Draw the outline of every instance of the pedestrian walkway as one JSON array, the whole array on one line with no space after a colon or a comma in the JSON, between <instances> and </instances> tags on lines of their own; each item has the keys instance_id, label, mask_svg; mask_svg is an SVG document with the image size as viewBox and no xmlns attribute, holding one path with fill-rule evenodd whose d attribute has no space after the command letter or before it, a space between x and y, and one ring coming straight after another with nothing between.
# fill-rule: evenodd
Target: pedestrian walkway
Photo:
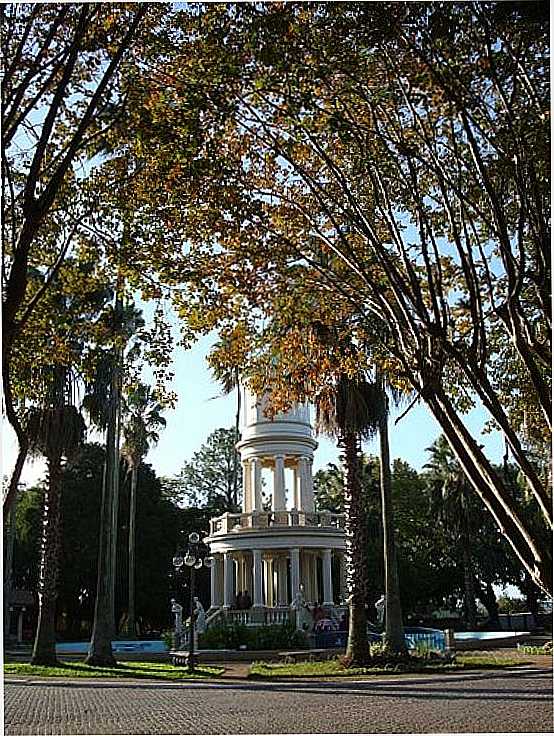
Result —
<instances>
[{"instance_id":1,"label":"pedestrian walkway","mask_svg":"<svg viewBox=\"0 0 554 736\"><path fill-rule=\"evenodd\" d=\"M254 682L240 679L240 670L230 667L226 676L213 681L163 682L95 682L5 681L5 736L83 734L215 734L360 733L553 732L551 673L541 669L423 677L360 679L343 678L332 681Z\"/></svg>"}]
</instances>

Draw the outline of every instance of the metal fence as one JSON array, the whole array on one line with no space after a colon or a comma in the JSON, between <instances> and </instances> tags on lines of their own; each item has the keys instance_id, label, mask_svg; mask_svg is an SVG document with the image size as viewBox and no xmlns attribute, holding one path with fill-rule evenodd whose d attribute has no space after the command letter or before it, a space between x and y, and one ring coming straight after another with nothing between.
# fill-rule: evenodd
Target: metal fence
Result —
<instances>
[{"instance_id":1,"label":"metal fence","mask_svg":"<svg viewBox=\"0 0 554 736\"><path fill-rule=\"evenodd\" d=\"M408 649L414 650L419 648L431 651L444 651L446 648L445 633L440 630L420 628L404 628L404 635ZM348 633L345 631L322 631L320 632L315 632L315 639L314 643L316 648L345 648L347 643ZM382 641L382 635L372 632L368 632L368 641L371 643L377 643Z\"/></svg>"},{"instance_id":2,"label":"metal fence","mask_svg":"<svg viewBox=\"0 0 554 736\"><path fill-rule=\"evenodd\" d=\"M412 628L404 628L404 634L407 645L409 649L416 649L420 648L432 651L445 651L446 647L446 641L444 631L437 629L428 629L420 627Z\"/></svg>"}]
</instances>

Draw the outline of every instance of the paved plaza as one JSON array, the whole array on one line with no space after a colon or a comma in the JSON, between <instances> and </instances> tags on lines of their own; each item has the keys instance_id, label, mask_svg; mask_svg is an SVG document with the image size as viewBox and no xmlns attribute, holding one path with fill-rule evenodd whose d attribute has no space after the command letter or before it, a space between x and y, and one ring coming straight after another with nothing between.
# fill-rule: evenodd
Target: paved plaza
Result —
<instances>
[{"instance_id":1,"label":"paved plaza","mask_svg":"<svg viewBox=\"0 0 554 736\"><path fill-rule=\"evenodd\" d=\"M254 682L238 679L180 684L169 683L103 682L94 681L65 683L41 680L5 678L5 731L6 735L29 734L139 734L314 733L549 732L553 731L552 708L552 670L530 667L493 673L467 673L445 676L408 676L401 679L391 679L277 682Z\"/></svg>"}]
</instances>

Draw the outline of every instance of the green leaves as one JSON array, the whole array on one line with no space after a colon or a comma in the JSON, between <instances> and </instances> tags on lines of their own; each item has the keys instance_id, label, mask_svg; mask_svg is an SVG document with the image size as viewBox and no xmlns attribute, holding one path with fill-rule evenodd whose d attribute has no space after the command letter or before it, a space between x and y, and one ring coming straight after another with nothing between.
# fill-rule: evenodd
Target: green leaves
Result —
<instances>
[{"instance_id":1,"label":"green leaves","mask_svg":"<svg viewBox=\"0 0 554 736\"><path fill-rule=\"evenodd\" d=\"M178 475L170 481L173 497L178 497L180 504L196 507L208 507L216 512L236 511L235 492L235 473L238 473L238 489L242 487L242 469L240 463L235 466L235 445L238 440L235 428L229 429L220 428L211 433L206 441L190 460L186 462Z\"/></svg>"}]
</instances>

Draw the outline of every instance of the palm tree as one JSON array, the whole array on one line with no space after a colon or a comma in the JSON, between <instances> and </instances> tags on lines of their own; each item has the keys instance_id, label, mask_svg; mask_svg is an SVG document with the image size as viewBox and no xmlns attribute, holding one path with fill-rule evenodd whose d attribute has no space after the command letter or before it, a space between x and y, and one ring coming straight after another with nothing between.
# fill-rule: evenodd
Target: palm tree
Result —
<instances>
[{"instance_id":1,"label":"palm tree","mask_svg":"<svg viewBox=\"0 0 554 736\"><path fill-rule=\"evenodd\" d=\"M127 418L123 428L124 442L121 453L126 462L131 481L130 490L129 527L128 550L128 583L129 587L127 624L128 636L132 638L136 637L135 608L135 534L136 512L136 496L139 466L146 455L151 444L157 443L159 436L157 428L166 426L166 421L161 415L162 406L156 399L154 392L146 384L139 383L137 387L129 392L125 401L125 411Z\"/></svg>"},{"instance_id":2,"label":"palm tree","mask_svg":"<svg viewBox=\"0 0 554 736\"><path fill-rule=\"evenodd\" d=\"M106 452L103 476L96 597L95 604L92 636L88 654L84 663L96 666L109 666L115 664L112 649L112 640L115 634L114 603L113 546L113 537L115 533L113 522L113 510L117 505L116 480L118 476L117 418L119 411L119 371L118 362L111 351L100 350L97 357L97 367L94 380L83 403L92 421L97 427L106 431Z\"/></svg>"},{"instance_id":3,"label":"palm tree","mask_svg":"<svg viewBox=\"0 0 554 736\"><path fill-rule=\"evenodd\" d=\"M13 557L16 533L16 523L17 507L20 497L20 490L25 487L25 483L18 483L17 487L17 491L9 508L8 512L4 514L4 547L3 590L3 620L4 642L9 638L10 620L10 606L13 593Z\"/></svg>"},{"instance_id":4,"label":"palm tree","mask_svg":"<svg viewBox=\"0 0 554 736\"><path fill-rule=\"evenodd\" d=\"M464 604L466 623L470 630L474 630L477 623L476 594L474 572L471 550L472 535L475 528L476 507L474 493L461 466L457 460L445 436L441 435L427 450L431 453L431 460L424 467L428 469L429 488L431 496L431 506L445 530L450 536L454 544L459 546L461 552L464 578Z\"/></svg>"},{"instance_id":5,"label":"palm tree","mask_svg":"<svg viewBox=\"0 0 554 736\"><path fill-rule=\"evenodd\" d=\"M115 306L106 313L108 327L113 337L114 348L98 351L98 363L95 378L83 403L93 422L101 429L106 431L106 459L104 469L102 496L97 586L92 635L88 654L85 661L88 665L107 666L115 664L112 649L112 640L116 633L114 608L117 530L117 521L119 502L119 424L124 347L133 334L143 322L139 311L131 305L125 307L116 289Z\"/></svg>"},{"instance_id":6,"label":"palm tree","mask_svg":"<svg viewBox=\"0 0 554 736\"><path fill-rule=\"evenodd\" d=\"M397 652L405 649L402 625L394 543L391 527L390 499L391 495L388 447L388 437L386 429L387 401L381 381L370 382L362 375L352 379L342 373L331 394L316 400L316 425L319 431L337 438L338 445L342 448L345 473L345 496L347 563L347 577L350 611L347 655L353 664L361 665L369 661L366 607L368 581L367 558L367 527L364 509L361 476L361 440L369 438L379 431L381 438L382 459L381 464L381 485L383 509L383 522L388 525L385 547L386 591L388 610L385 638L387 645Z\"/></svg>"},{"instance_id":7,"label":"palm tree","mask_svg":"<svg viewBox=\"0 0 554 736\"><path fill-rule=\"evenodd\" d=\"M86 428L83 418L73 402L73 382L71 372L65 366L53 366L45 371L44 379L47 391L44 404L27 410L24 424L31 454L45 456L47 464L48 481L45 492L44 503L39 584L39 615L31 662L38 665L51 665L56 663L55 632L56 602L58 592L61 540L61 502L63 467L64 458L70 457L80 446L84 440Z\"/></svg>"},{"instance_id":8,"label":"palm tree","mask_svg":"<svg viewBox=\"0 0 554 736\"><path fill-rule=\"evenodd\" d=\"M380 480L383 536L384 582L385 592L385 623L384 642L386 647L397 654L406 652L406 646L403 629L397 556L394 532L393 515L392 486L388 429L389 405L389 398L386 391L384 378L380 371L376 371L375 390L378 397L375 409L380 443ZM389 385L389 391L394 399L399 402L401 396Z\"/></svg>"},{"instance_id":9,"label":"palm tree","mask_svg":"<svg viewBox=\"0 0 554 736\"><path fill-rule=\"evenodd\" d=\"M240 371L238 366L233 366L224 368L217 364L212 365L212 372L215 379L222 387L223 396L229 395L236 390L235 432L235 441L238 442L240 435L241 388L240 375ZM239 464L240 460L238 451L236 449L233 458L233 502L235 507L238 507L239 491ZM230 341L222 337L218 343L214 346L213 352L224 351L230 347Z\"/></svg>"}]
</instances>

